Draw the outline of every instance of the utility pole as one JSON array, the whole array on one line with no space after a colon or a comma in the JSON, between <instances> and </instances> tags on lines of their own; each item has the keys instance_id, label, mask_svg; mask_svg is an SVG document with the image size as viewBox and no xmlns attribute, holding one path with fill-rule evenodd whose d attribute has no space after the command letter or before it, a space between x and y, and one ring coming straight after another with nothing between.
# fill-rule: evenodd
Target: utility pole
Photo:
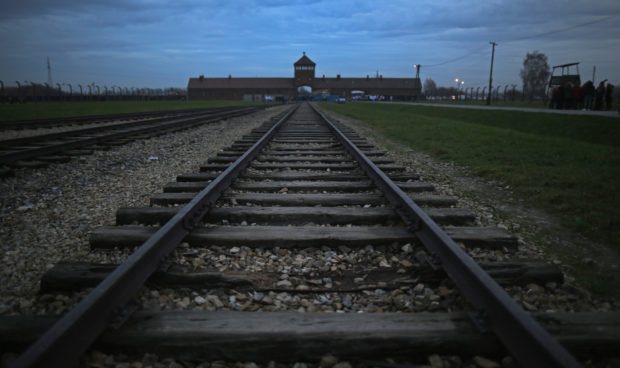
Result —
<instances>
[{"instance_id":1,"label":"utility pole","mask_svg":"<svg viewBox=\"0 0 620 368\"><path fill-rule=\"evenodd\" d=\"M492 75L493 71L494 55L495 47L497 44L496 42L490 41L490 43L492 46L492 54L490 70L489 87L489 92L487 100L487 105L490 105L491 100L492 88Z\"/></svg>"},{"instance_id":2,"label":"utility pole","mask_svg":"<svg viewBox=\"0 0 620 368\"><path fill-rule=\"evenodd\" d=\"M596 66L593 66L592 81L593 84L595 84L595 80Z\"/></svg>"}]
</instances>

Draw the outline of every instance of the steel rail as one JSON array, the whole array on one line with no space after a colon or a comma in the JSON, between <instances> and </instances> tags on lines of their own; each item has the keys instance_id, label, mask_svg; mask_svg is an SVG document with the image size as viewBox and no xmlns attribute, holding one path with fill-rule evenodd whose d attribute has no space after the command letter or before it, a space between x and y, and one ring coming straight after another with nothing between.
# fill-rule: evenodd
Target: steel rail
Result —
<instances>
[{"instance_id":1,"label":"steel rail","mask_svg":"<svg viewBox=\"0 0 620 368\"><path fill-rule=\"evenodd\" d=\"M222 113L219 111L200 111L181 115L182 116L173 116L151 117L142 120L129 122L120 122L115 124L105 125L98 125L94 127L70 130L60 132L9 139L0 141L0 149L7 149L12 146L30 144L43 141L55 139L65 139L70 136L91 134L105 131L109 131L117 129L123 129L146 125L150 125L166 121L171 121L174 119L185 119L198 116L205 116L216 113ZM241 107L234 111L248 110L249 108ZM231 112L235 109L229 109L228 112Z\"/></svg>"},{"instance_id":2,"label":"steel rail","mask_svg":"<svg viewBox=\"0 0 620 368\"><path fill-rule=\"evenodd\" d=\"M8 152L0 153L0 162L9 163L19 160L28 159L39 156L57 153L65 150L78 148L113 139L128 137L144 133L163 132L169 129L174 129L193 125L204 122L205 120L232 117L239 113L250 113L257 110L249 107L249 109L245 109L205 114L197 117L181 118L164 123L155 125L149 125L145 127L131 127L127 130L122 130L93 137L80 139L48 145L17 150Z\"/></svg>"},{"instance_id":3,"label":"steel rail","mask_svg":"<svg viewBox=\"0 0 620 368\"><path fill-rule=\"evenodd\" d=\"M408 227L436 259L440 260L444 269L476 311L473 317L475 323L483 330L492 330L523 367L560 368L581 367L581 364L536 321L526 312L470 257L403 191L360 150L317 108L311 103L312 108L328 125L335 133L338 139L366 173L381 190Z\"/></svg>"},{"instance_id":4,"label":"steel rail","mask_svg":"<svg viewBox=\"0 0 620 368\"><path fill-rule=\"evenodd\" d=\"M188 113L201 112L213 112L224 111L236 108L245 107L263 107L264 105L244 105L240 106L231 106L207 108L201 108L157 111L153 111L129 113L79 116L54 118L8 121L0 121L0 129L13 129L34 128L50 126L55 126L110 120L122 120L146 117L169 115L184 115Z\"/></svg>"},{"instance_id":5,"label":"steel rail","mask_svg":"<svg viewBox=\"0 0 620 368\"><path fill-rule=\"evenodd\" d=\"M135 294L166 257L199 222L231 183L268 142L282 124L297 109L297 105L292 108L277 122L247 151L242 155L177 213L95 288L74 308L66 314L36 341L13 363L12 367L70 367L77 363L80 355L91 345L110 323L122 313L124 306Z\"/></svg>"}]
</instances>

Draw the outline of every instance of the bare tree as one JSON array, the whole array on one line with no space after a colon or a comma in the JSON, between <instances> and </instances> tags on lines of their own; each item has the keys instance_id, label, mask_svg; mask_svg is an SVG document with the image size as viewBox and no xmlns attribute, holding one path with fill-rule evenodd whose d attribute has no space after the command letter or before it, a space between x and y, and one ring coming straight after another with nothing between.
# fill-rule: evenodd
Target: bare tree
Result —
<instances>
[{"instance_id":1,"label":"bare tree","mask_svg":"<svg viewBox=\"0 0 620 368\"><path fill-rule=\"evenodd\" d=\"M526 97L530 100L532 100L537 97L545 97L545 88L551 74L546 55L537 51L533 51L532 53L527 53L523 63L523 69L521 69L520 74L523 84L523 89Z\"/></svg>"},{"instance_id":2,"label":"bare tree","mask_svg":"<svg viewBox=\"0 0 620 368\"><path fill-rule=\"evenodd\" d=\"M423 88L426 96L430 96L435 95L437 90L437 86L434 80L427 78L424 82Z\"/></svg>"}]
</instances>

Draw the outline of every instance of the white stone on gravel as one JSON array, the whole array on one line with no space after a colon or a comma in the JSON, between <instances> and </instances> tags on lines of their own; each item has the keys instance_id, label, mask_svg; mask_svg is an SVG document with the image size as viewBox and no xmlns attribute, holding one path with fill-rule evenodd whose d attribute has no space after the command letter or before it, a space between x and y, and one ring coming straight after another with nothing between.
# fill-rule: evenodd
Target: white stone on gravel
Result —
<instances>
[{"instance_id":1,"label":"white stone on gravel","mask_svg":"<svg viewBox=\"0 0 620 368\"><path fill-rule=\"evenodd\" d=\"M134 249L110 251L91 250L88 243L89 232L101 225L114 225L116 210L121 207L148 206L150 197L161 190L165 183L175 180L177 175L196 172L206 160L287 107L277 107L251 115L239 117L217 122L192 129L134 142L74 159L66 163L53 164L41 169L16 169L15 177L0 179L0 215L2 219L0 230L0 280L0 304L11 307L3 314L48 313L46 303L36 304L39 280L50 264L73 260L109 263L119 263L125 259ZM149 156L158 156L158 161L149 162ZM59 305L50 313L58 313L63 307ZM31 301L31 307L21 301Z\"/></svg>"}]
</instances>

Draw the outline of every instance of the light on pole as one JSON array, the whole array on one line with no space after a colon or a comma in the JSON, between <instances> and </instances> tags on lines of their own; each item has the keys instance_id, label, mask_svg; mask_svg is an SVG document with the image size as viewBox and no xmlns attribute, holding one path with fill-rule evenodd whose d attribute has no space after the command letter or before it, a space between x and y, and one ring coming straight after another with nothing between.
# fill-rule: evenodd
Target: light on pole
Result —
<instances>
[{"instance_id":1,"label":"light on pole","mask_svg":"<svg viewBox=\"0 0 620 368\"><path fill-rule=\"evenodd\" d=\"M421 66L420 64L415 64L414 63L413 68L416 69L416 78L419 79L420 72Z\"/></svg>"}]
</instances>

